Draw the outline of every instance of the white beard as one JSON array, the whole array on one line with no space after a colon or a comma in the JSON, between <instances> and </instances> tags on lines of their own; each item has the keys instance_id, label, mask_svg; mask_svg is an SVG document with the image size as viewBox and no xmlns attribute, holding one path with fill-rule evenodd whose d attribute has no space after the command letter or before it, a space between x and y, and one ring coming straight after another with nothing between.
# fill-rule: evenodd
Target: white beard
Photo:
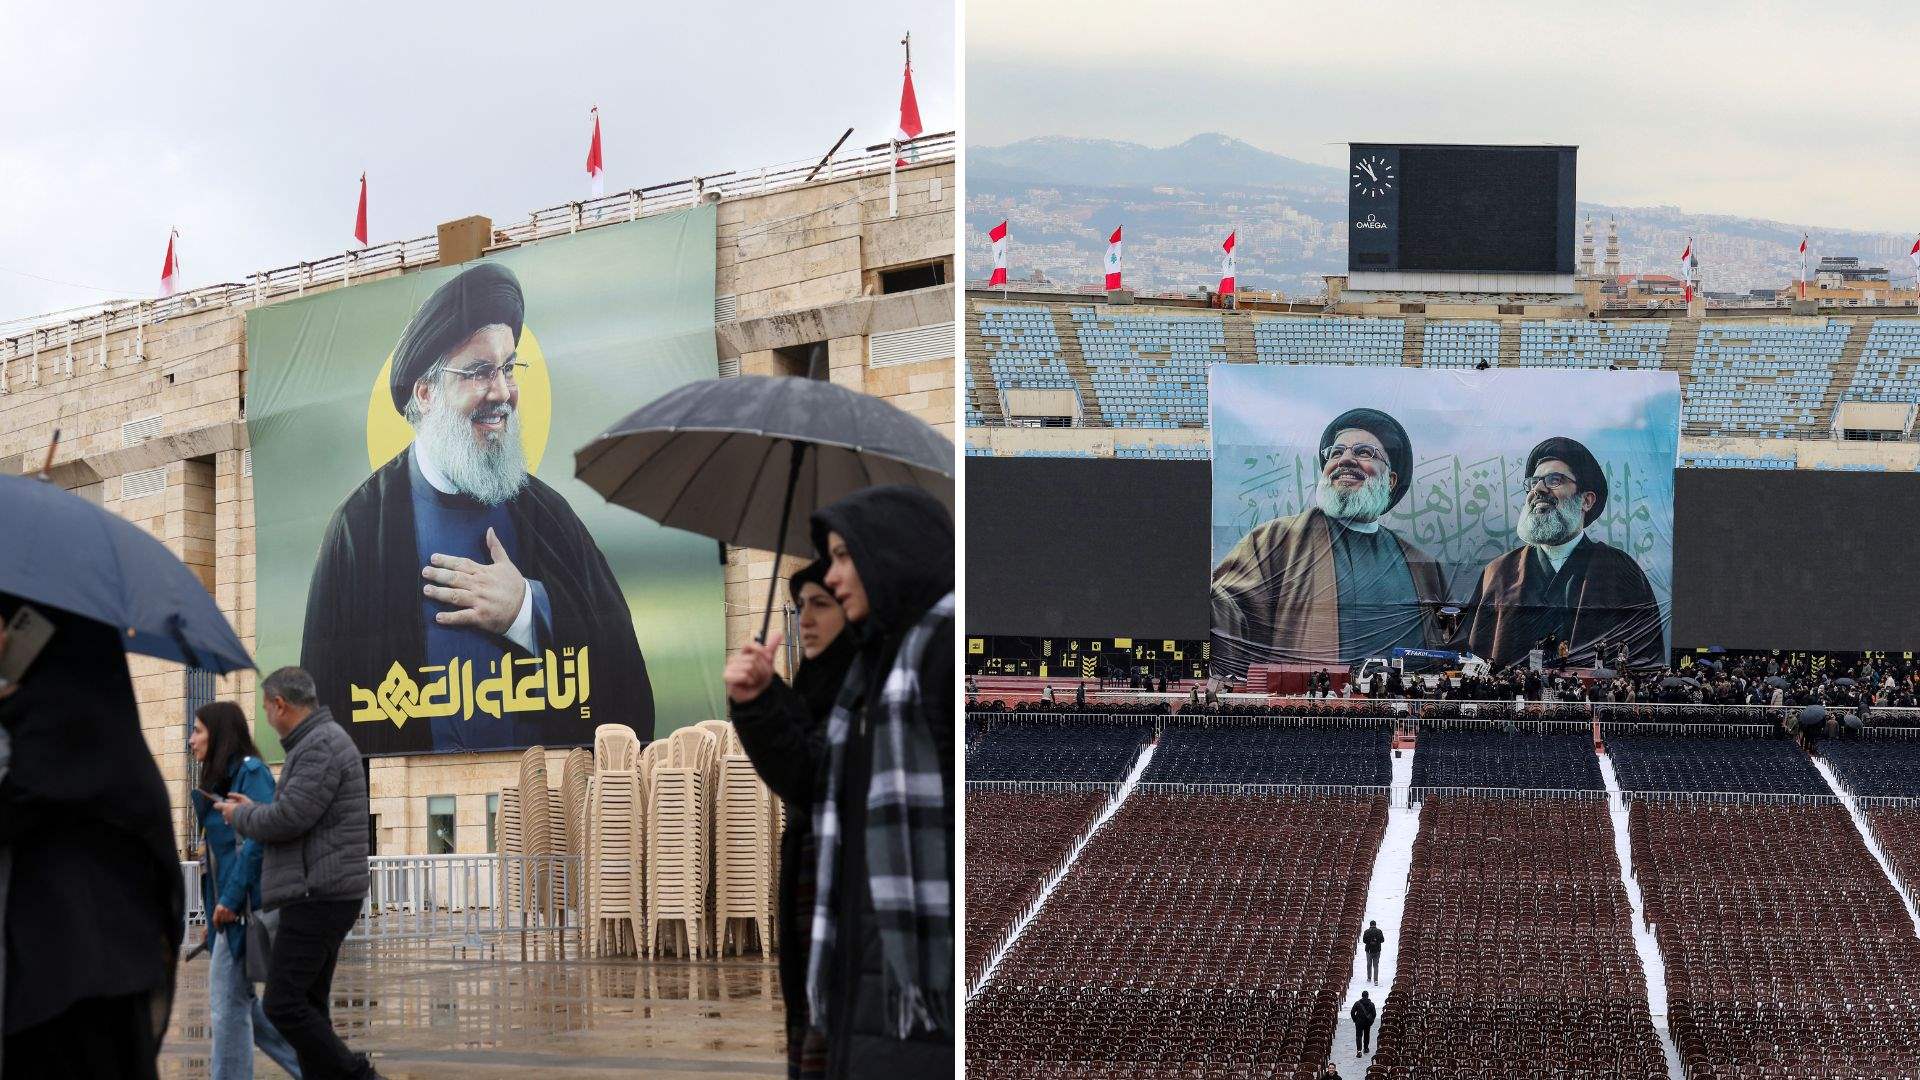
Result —
<instances>
[{"instance_id":1,"label":"white beard","mask_svg":"<svg viewBox=\"0 0 1920 1080\"><path fill-rule=\"evenodd\" d=\"M470 416L459 416L454 410L435 405L416 423L416 438L428 456L459 492L494 507L515 496L525 485L528 478L517 410L509 407L507 421L499 435L483 445L475 441Z\"/></svg>"},{"instance_id":2,"label":"white beard","mask_svg":"<svg viewBox=\"0 0 1920 1080\"><path fill-rule=\"evenodd\" d=\"M1388 477L1385 473L1368 478L1358 488L1347 490L1336 488L1331 481L1323 477L1316 486L1316 499L1319 509L1330 518L1348 524L1364 524L1374 522L1385 514L1391 501L1392 492Z\"/></svg>"},{"instance_id":3,"label":"white beard","mask_svg":"<svg viewBox=\"0 0 1920 1080\"><path fill-rule=\"evenodd\" d=\"M1557 499L1551 512L1541 513L1529 499L1515 529L1522 543L1535 546L1550 547L1562 545L1577 538L1585 528L1585 513L1580 500L1580 493L1576 492L1563 499Z\"/></svg>"}]
</instances>

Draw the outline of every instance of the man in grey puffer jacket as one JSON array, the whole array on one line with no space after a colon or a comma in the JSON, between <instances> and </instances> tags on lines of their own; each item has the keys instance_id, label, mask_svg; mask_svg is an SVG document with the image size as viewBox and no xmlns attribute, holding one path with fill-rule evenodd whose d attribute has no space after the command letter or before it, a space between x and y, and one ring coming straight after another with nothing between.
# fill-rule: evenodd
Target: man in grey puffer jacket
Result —
<instances>
[{"instance_id":1,"label":"man in grey puffer jacket","mask_svg":"<svg viewBox=\"0 0 1920 1080\"><path fill-rule=\"evenodd\" d=\"M368 791L358 749L325 707L318 707L314 679L304 670L286 666L266 677L261 688L265 714L286 750L274 802L257 805L237 793L216 805L239 834L264 844L261 890L264 908L279 915L263 1006L266 1014L297 1052L304 1080L362 1080L376 1076L365 1055L353 1053L333 1031L329 1011L330 987L342 940L356 921L368 890Z\"/></svg>"}]
</instances>

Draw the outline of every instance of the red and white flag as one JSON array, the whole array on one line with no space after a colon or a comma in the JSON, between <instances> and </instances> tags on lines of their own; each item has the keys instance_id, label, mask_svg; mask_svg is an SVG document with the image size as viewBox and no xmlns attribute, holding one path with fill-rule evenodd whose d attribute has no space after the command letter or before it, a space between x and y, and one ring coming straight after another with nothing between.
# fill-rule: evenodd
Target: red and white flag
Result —
<instances>
[{"instance_id":1,"label":"red and white flag","mask_svg":"<svg viewBox=\"0 0 1920 1080\"><path fill-rule=\"evenodd\" d=\"M1105 289L1111 292L1122 288L1121 260L1122 244L1122 227L1116 227L1110 237L1105 263Z\"/></svg>"},{"instance_id":2,"label":"red and white flag","mask_svg":"<svg viewBox=\"0 0 1920 1080\"><path fill-rule=\"evenodd\" d=\"M1008 254L1007 250L1008 222L1004 220L989 231L993 257L993 269L988 283L989 287L997 286L1006 287L1008 274Z\"/></svg>"},{"instance_id":3,"label":"red and white flag","mask_svg":"<svg viewBox=\"0 0 1920 1080\"><path fill-rule=\"evenodd\" d=\"M1237 230L1230 233L1223 245L1224 254L1219 292L1223 296L1235 294L1236 290L1236 269L1235 250Z\"/></svg>"},{"instance_id":4,"label":"red and white flag","mask_svg":"<svg viewBox=\"0 0 1920 1080\"><path fill-rule=\"evenodd\" d=\"M178 232L177 228L171 230L163 264L160 285L162 298L173 296L179 283L179 263L176 250L176 243Z\"/></svg>"},{"instance_id":5,"label":"red and white flag","mask_svg":"<svg viewBox=\"0 0 1920 1080\"><path fill-rule=\"evenodd\" d=\"M1909 254L1910 260L1914 263L1917 273L1920 273L1920 238L1917 238L1914 245Z\"/></svg>"},{"instance_id":6,"label":"red and white flag","mask_svg":"<svg viewBox=\"0 0 1920 1080\"><path fill-rule=\"evenodd\" d=\"M367 182L366 175L363 171L360 181L360 187L357 211L353 235L360 245L364 246L368 245L368 205Z\"/></svg>"},{"instance_id":7,"label":"red and white flag","mask_svg":"<svg viewBox=\"0 0 1920 1080\"><path fill-rule=\"evenodd\" d=\"M1680 259L1685 302L1690 304L1693 297L1694 275L1694 270L1697 265L1697 260L1694 256L1691 246L1690 236Z\"/></svg>"},{"instance_id":8,"label":"red and white flag","mask_svg":"<svg viewBox=\"0 0 1920 1080\"><path fill-rule=\"evenodd\" d=\"M912 80L910 60L906 65L900 103L900 117L895 139L898 144L906 144L919 137L923 130ZM896 161L896 166L903 167L917 160L917 151L909 145L900 151L901 156Z\"/></svg>"},{"instance_id":9,"label":"red and white flag","mask_svg":"<svg viewBox=\"0 0 1920 1080\"><path fill-rule=\"evenodd\" d=\"M600 123L597 106L591 110L593 118L593 130L589 149L586 160L586 167L590 180L591 194L596 197L604 195L604 169L602 155L602 144Z\"/></svg>"},{"instance_id":10,"label":"red and white flag","mask_svg":"<svg viewBox=\"0 0 1920 1080\"><path fill-rule=\"evenodd\" d=\"M1798 250L1799 258L1799 269L1798 286L1799 298L1805 300L1805 265L1808 242L1808 234L1804 234Z\"/></svg>"}]
</instances>

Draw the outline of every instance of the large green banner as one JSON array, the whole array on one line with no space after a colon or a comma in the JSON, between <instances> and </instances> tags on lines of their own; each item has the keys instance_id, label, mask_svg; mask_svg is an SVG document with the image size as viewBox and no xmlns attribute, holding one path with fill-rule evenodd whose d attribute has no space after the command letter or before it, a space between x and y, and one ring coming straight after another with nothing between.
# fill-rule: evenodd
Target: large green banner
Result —
<instances>
[{"instance_id":1,"label":"large green banner","mask_svg":"<svg viewBox=\"0 0 1920 1080\"><path fill-rule=\"evenodd\" d=\"M720 669L724 661L723 573L714 541L660 526L607 502L573 477L573 452L613 422L674 387L718 374L713 321L716 213L709 207L554 238L464 264L339 289L250 311L248 412L257 530L257 658L263 671L296 663L313 673L321 698L366 754L435 753L588 744L601 723L631 724L643 740L722 713Z\"/></svg>"}]
</instances>

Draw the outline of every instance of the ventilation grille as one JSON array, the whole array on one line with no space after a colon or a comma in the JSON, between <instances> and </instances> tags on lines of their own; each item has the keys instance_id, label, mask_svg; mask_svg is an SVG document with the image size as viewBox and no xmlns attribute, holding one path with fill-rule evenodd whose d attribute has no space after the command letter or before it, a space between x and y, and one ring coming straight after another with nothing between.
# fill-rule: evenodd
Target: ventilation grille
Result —
<instances>
[{"instance_id":1,"label":"ventilation grille","mask_svg":"<svg viewBox=\"0 0 1920 1080\"><path fill-rule=\"evenodd\" d=\"M253 475L253 469L250 448L244 450L241 462L241 475L249 477Z\"/></svg>"},{"instance_id":2,"label":"ventilation grille","mask_svg":"<svg viewBox=\"0 0 1920 1080\"><path fill-rule=\"evenodd\" d=\"M735 378L740 376L740 357L721 358L718 363L718 378Z\"/></svg>"},{"instance_id":3,"label":"ventilation grille","mask_svg":"<svg viewBox=\"0 0 1920 1080\"><path fill-rule=\"evenodd\" d=\"M162 418L157 415L127 422L122 425L123 447L135 447L161 434L162 426Z\"/></svg>"},{"instance_id":4,"label":"ventilation grille","mask_svg":"<svg viewBox=\"0 0 1920 1080\"><path fill-rule=\"evenodd\" d=\"M738 299L736 295L729 294L716 296L714 306L714 319L716 323L732 322L737 320Z\"/></svg>"},{"instance_id":5,"label":"ventilation grille","mask_svg":"<svg viewBox=\"0 0 1920 1080\"><path fill-rule=\"evenodd\" d=\"M953 358L956 354L954 344L955 323L947 322L907 330L875 334L869 339L869 366L874 367Z\"/></svg>"},{"instance_id":6,"label":"ventilation grille","mask_svg":"<svg viewBox=\"0 0 1920 1080\"><path fill-rule=\"evenodd\" d=\"M123 500L140 498L164 493L166 485L166 467L157 468L127 473L122 477L121 496Z\"/></svg>"}]
</instances>

